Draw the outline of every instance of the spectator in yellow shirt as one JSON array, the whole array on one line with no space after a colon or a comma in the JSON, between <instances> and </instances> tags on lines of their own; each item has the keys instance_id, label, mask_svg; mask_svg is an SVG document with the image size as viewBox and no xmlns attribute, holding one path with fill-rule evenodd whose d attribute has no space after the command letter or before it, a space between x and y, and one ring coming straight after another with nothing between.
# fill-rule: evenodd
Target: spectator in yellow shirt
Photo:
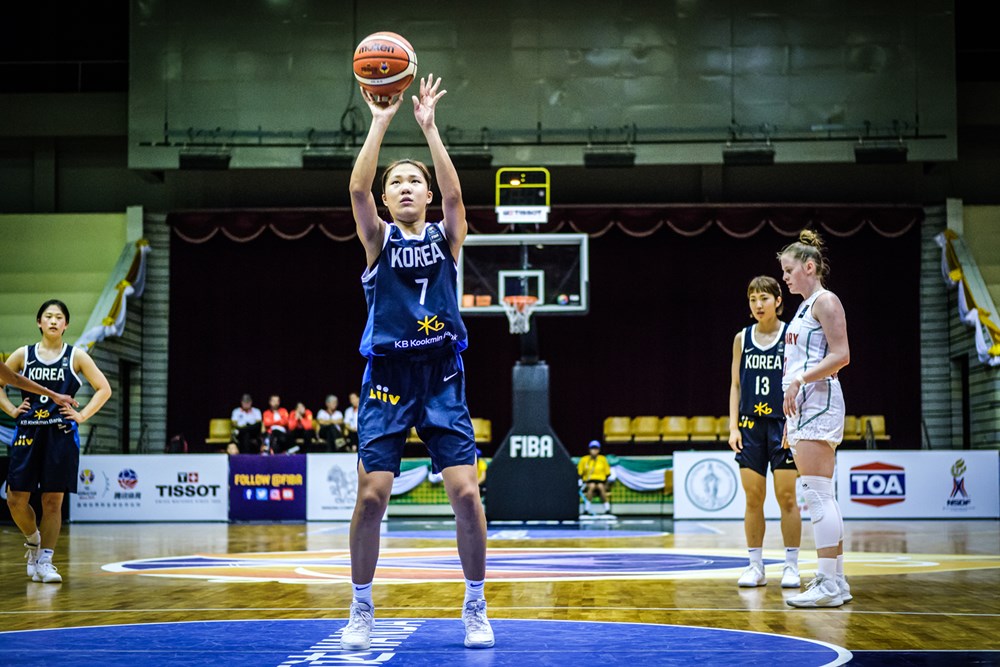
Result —
<instances>
[{"instance_id":1,"label":"spectator in yellow shirt","mask_svg":"<svg viewBox=\"0 0 1000 667\"><path fill-rule=\"evenodd\" d=\"M578 464L578 474L584 487L585 503L585 512L592 513L590 504L596 492L603 504L605 512L610 512L610 505L607 485L611 472L610 466L606 457L600 453L601 449L601 443L593 439L589 444L589 454L581 458Z\"/></svg>"}]
</instances>

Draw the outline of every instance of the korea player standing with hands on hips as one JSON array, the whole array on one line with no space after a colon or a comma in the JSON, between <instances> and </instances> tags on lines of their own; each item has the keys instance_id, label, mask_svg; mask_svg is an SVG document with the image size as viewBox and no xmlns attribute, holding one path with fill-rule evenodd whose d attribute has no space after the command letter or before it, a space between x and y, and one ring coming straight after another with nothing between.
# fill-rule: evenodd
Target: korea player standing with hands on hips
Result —
<instances>
[{"instance_id":1,"label":"korea player standing with hands on hips","mask_svg":"<svg viewBox=\"0 0 1000 667\"><path fill-rule=\"evenodd\" d=\"M9 369L59 395L62 406L57 409L51 393L39 394L22 389L23 401L15 407L4 391L0 391L0 408L18 422L10 449L10 468L8 474L8 504L13 520L24 535L27 549L27 575L38 583L61 583L63 578L51 561L61 529L64 493L76 491L80 451L78 425L93 416L111 396L111 389L105 377L85 350L63 343L63 335L69 324L69 310L63 302L53 299L42 304L36 318L42 337L39 343L18 348L5 363ZM96 390L88 404L79 411L61 398L73 396L82 385L81 376ZM29 502L32 492L41 490L42 518L40 524Z\"/></svg>"},{"instance_id":2,"label":"korea player standing with hands on hips","mask_svg":"<svg viewBox=\"0 0 1000 667\"><path fill-rule=\"evenodd\" d=\"M381 144L389 125L402 103L402 94L382 106L365 90L360 91L371 111L372 120L366 140L357 157L350 181L350 193L358 234L367 254L367 266L362 279L369 315L359 351L369 360L364 373L358 421L359 448L358 493L350 531L353 596L349 621L340 638L343 649L369 649L374 620L372 585L379 553L380 525L390 497L394 477L399 475L404 442L412 426L428 447L434 471L440 471L456 518L458 551L467 586L462 613L467 648L487 648L494 645L494 634L487 618L484 594L486 539L486 522L477 482L474 434L465 398L464 371L460 354L467 347L467 333L459 312L457 298L457 259L468 230L459 179L435 123L435 109L443 94L441 79L429 75L420 81L419 96L413 96L414 116L427 141L442 198L443 219L439 222L426 222L427 208L433 197L429 169L418 161L406 159L391 163L382 174L382 199L392 222L381 220L372 190Z\"/></svg>"}]
</instances>

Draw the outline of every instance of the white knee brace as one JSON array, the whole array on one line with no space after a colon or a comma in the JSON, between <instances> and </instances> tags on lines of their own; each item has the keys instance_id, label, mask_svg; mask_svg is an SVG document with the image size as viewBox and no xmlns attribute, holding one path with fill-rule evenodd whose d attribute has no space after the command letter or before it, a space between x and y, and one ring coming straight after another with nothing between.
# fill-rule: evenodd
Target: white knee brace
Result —
<instances>
[{"instance_id":1,"label":"white knee brace","mask_svg":"<svg viewBox=\"0 0 1000 667\"><path fill-rule=\"evenodd\" d=\"M812 522L815 542L818 549L838 546L843 537L843 524L841 514L833 492L833 479L816 476L801 476L803 493L810 512L810 518Z\"/></svg>"}]
</instances>

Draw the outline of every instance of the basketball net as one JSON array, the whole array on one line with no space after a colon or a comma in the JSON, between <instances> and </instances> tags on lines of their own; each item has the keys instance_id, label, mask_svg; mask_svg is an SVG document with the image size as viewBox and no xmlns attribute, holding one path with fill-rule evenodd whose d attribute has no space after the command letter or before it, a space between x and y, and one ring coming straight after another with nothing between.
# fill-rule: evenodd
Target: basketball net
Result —
<instances>
[{"instance_id":1,"label":"basketball net","mask_svg":"<svg viewBox=\"0 0 1000 667\"><path fill-rule=\"evenodd\" d=\"M519 296L505 296L501 302L508 318L510 327L510 334L522 334L527 333L530 329L530 317L538 300L535 296Z\"/></svg>"}]
</instances>

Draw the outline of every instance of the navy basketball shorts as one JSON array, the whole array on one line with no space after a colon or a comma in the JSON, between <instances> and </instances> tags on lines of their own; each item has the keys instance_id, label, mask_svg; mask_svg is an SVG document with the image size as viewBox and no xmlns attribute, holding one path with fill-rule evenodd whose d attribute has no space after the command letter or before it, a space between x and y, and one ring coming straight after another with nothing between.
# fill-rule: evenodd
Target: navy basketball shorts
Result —
<instances>
[{"instance_id":1,"label":"navy basketball shorts","mask_svg":"<svg viewBox=\"0 0 1000 667\"><path fill-rule=\"evenodd\" d=\"M451 347L437 351L408 355L371 357L364 373L358 419L359 457L367 472L386 471L398 476L405 441L412 426L428 448L434 473L456 465L476 465L474 433L465 397L464 371L460 354Z\"/></svg>"},{"instance_id":2,"label":"navy basketball shorts","mask_svg":"<svg viewBox=\"0 0 1000 667\"><path fill-rule=\"evenodd\" d=\"M39 489L43 492L76 493L80 454L80 444L77 423L70 421L60 425L30 426L18 426L9 449L10 462L7 481L9 490L31 492Z\"/></svg>"},{"instance_id":3,"label":"navy basketball shorts","mask_svg":"<svg viewBox=\"0 0 1000 667\"><path fill-rule=\"evenodd\" d=\"M748 468L766 477L769 464L772 470L796 470L791 450L781 446L785 420L762 417L741 417L741 430L743 449L734 456L740 468Z\"/></svg>"}]
</instances>

